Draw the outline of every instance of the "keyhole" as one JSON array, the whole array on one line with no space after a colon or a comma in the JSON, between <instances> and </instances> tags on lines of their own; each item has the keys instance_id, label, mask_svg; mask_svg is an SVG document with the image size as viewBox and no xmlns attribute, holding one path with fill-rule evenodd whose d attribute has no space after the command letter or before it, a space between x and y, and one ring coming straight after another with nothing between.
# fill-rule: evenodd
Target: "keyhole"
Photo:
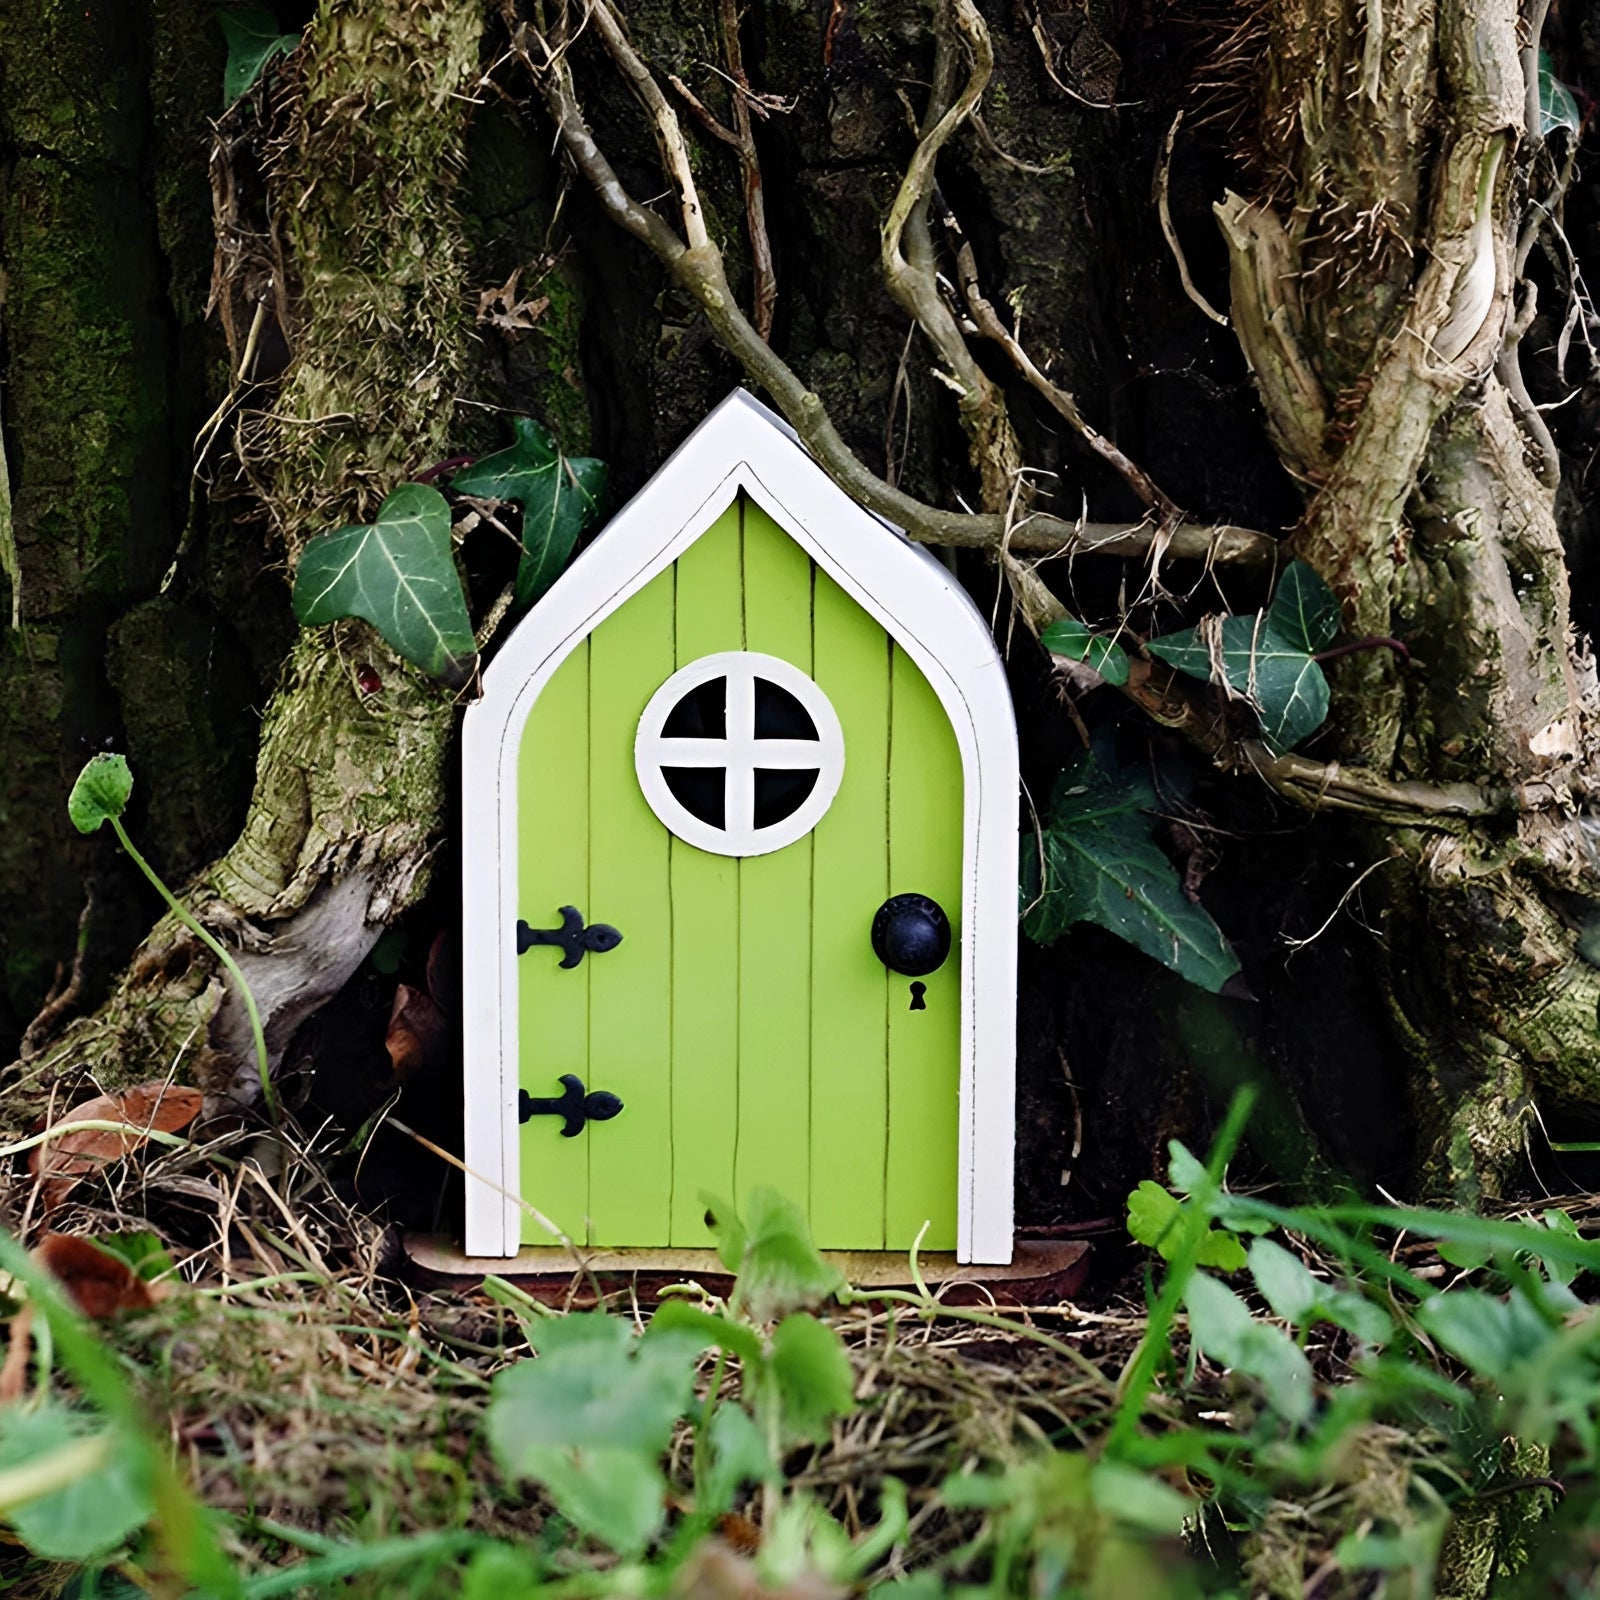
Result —
<instances>
[{"instance_id":1,"label":"keyhole","mask_svg":"<svg viewBox=\"0 0 1600 1600\"><path fill-rule=\"evenodd\" d=\"M926 984L920 981L914 981L910 986L911 1001L909 1009L913 1011L926 1010L924 997L926 992Z\"/></svg>"}]
</instances>

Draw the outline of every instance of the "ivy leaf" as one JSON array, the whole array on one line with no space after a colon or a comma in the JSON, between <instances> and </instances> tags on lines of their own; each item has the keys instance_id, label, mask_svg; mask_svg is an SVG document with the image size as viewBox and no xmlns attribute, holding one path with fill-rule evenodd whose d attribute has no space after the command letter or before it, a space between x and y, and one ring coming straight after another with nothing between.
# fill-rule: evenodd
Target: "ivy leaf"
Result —
<instances>
[{"instance_id":1,"label":"ivy leaf","mask_svg":"<svg viewBox=\"0 0 1600 1600\"><path fill-rule=\"evenodd\" d=\"M1338 631L1342 615L1337 598L1312 567L1303 561L1294 561L1283 573L1266 616L1267 626L1285 643L1313 655L1327 648Z\"/></svg>"},{"instance_id":2,"label":"ivy leaf","mask_svg":"<svg viewBox=\"0 0 1600 1600\"><path fill-rule=\"evenodd\" d=\"M514 583L517 603L530 604L549 588L564 567L579 535L597 519L607 479L607 464L595 458L562 456L549 433L530 417L513 418L514 444L454 474L450 486L457 492L481 498L516 502L522 509L522 555Z\"/></svg>"},{"instance_id":3,"label":"ivy leaf","mask_svg":"<svg viewBox=\"0 0 1600 1600\"><path fill-rule=\"evenodd\" d=\"M1024 931L1038 943L1051 943L1077 922L1090 921L1102 926L1209 992L1219 992L1240 967L1236 956L1209 915L1184 895L1177 871L1153 838L1154 819L1146 813L1157 801L1148 780L1133 774L1104 772L1088 751L1062 776L1049 818L1031 850L1024 848Z\"/></svg>"},{"instance_id":4,"label":"ivy leaf","mask_svg":"<svg viewBox=\"0 0 1600 1600\"><path fill-rule=\"evenodd\" d=\"M442 494L428 486L408 482L386 496L373 525L352 525L317 536L306 545L294 577L293 610L301 625L314 626L353 616L367 620L399 655L430 674L458 687L469 679L476 662L476 646L460 580L452 557L449 507Z\"/></svg>"},{"instance_id":5,"label":"ivy leaf","mask_svg":"<svg viewBox=\"0 0 1600 1600\"><path fill-rule=\"evenodd\" d=\"M227 41L228 51L224 77L224 110L229 109L252 88L273 56L292 52L300 42L299 34L281 32L276 18L267 10L255 6L218 11L217 19Z\"/></svg>"},{"instance_id":6,"label":"ivy leaf","mask_svg":"<svg viewBox=\"0 0 1600 1600\"><path fill-rule=\"evenodd\" d=\"M1223 617L1218 642L1218 662L1229 686L1256 709L1266 741L1278 751L1292 748L1322 725L1329 709L1329 688L1321 667L1306 650L1283 639L1262 613ZM1148 652L1187 675L1206 682L1216 681L1211 648L1199 629L1190 629L1148 642Z\"/></svg>"},{"instance_id":7,"label":"ivy leaf","mask_svg":"<svg viewBox=\"0 0 1600 1600\"><path fill-rule=\"evenodd\" d=\"M1577 102L1568 87L1555 76L1548 51L1541 48L1539 55L1538 75L1540 135L1545 138L1557 128L1565 128L1575 136L1581 131L1582 119Z\"/></svg>"},{"instance_id":8,"label":"ivy leaf","mask_svg":"<svg viewBox=\"0 0 1600 1600\"><path fill-rule=\"evenodd\" d=\"M1094 633L1083 622L1069 616L1065 616L1047 626L1040 636L1041 645L1052 654L1085 662L1107 682L1119 686L1126 684L1129 676L1129 664L1127 654L1116 641Z\"/></svg>"},{"instance_id":9,"label":"ivy leaf","mask_svg":"<svg viewBox=\"0 0 1600 1600\"><path fill-rule=\"evenodd\" d=\"M93 834L110 818L120 818L130 797L133 781L126 758L119 754L100 754L93 757L82 769L69 795L68 804L69 818L80 833Z\"/></svg>"}]
</instances>

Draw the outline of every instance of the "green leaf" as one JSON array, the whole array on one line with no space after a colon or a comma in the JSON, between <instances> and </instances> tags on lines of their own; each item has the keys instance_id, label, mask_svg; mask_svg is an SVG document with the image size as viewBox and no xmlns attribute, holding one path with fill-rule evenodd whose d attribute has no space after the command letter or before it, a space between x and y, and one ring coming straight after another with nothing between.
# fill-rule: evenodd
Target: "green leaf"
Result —
<instances>
[{"instance_id":1,"label":"green leaf","mask_svg":"<svg viewBox=\"0 0 1600 1600\"><path fill-rule=\"evenodd\" d=\"M1278 751L1290 749L1314 732L1328 716L1329 688L1321 667L1304 649L1283 639L1261 614L1223 617L1217 644L1220 667L1228 685L1256 709L1266 741ZM1216 668L1207 642L1200 629L1191 629L1148 642L1147 651L1185 674L1207 682L1216 681Z\"/></svg>"},{"instance_id":2,"label":"green leaf","mask_svg":"<svg viewBox=\"0 0 1600 1600\"><path fill-rule=\"evenodd\" d=\"M578 536L598 518L607 478L607 466L599 459L563 457L548 432L530 417L516 417L512 423L515 441L511 447L486 457L453 475L450 487L458 493L516 503L522 508L522 554L516 578L517 603L530 604L550 587L567 562Z\"/></svg>"},{"instance_id":3,"label":"green leaf","mask_svg":"<svg viewBox=\"0 0 1600 1600\"><path fill-rule=\"evenodd\" d=\"M156 1233L148 1231L128 1231L119 1233L96 1234L93 1241L99 1248L123 1261L143 1280L150 1281L174 1272L175 1264Z\"/></svg>"},{"instance_id":4,"label":"green leaf","mask_svg":"<svg viewBox=\"0 0 1600 1600\"><path fill-rule=\"evenodd\" d=\"M1327 648L1337 633L1342 618L1338 599L1311 566L1303 561L1294 561L1282 574L1266 617L1267 625L1286 644L1313 655Z\"/></svg>"},{"instance_id":5,"label":"green leaf","mask_svg":"<svg viewBox=\"0 0 1600 1600\"><path fill-rule=\"evenodd\" d=\"M1166 1260L1172 1260L1179 1243L1178 1221L1185 1207L1172 1195L1154 1180L1144 1180L1128 1197L1128 1231L1135 1241L1155 1249ZM1238 1239L1231 1234L1211 1227L1203 1237L1196 1263L1228 1272L1240 1270L1246 1263L1245 1252Z\"/></svg>"},{"instance_id":6,"label":"green leaf","mask_svg":"<svg viewBox=\"0 0 1600 1600\"><path fill-rule=\"evenodd\" d=\"M1565 128L1575 136L1581 131L1582 119L1576 100L1566 85L1555 76L1548 51L1541 48L1539 52L1538 72L1540 126L1541 137L1546 137L1557 128Z\"/></svg>"},{"instance_id":7,"label":"green leaf","mask_svg":"<svg viewBox=\"0 0 1600 1600\"><path fill-rule=\"evenodd\" d=\"M1258 1237L1249 1249L1249 1266L1256 1285L1276 1316L1298 1327L1307 1324L1319 1302L1320 1283L1296 1256L1271 1240Z\"/></svg>"},{"instance_id":8,"label":"green leaf","mask_svg":"<svg viewBox=\"0 0 1600 1600\"><path fill-rule=\"evenodd\" d=\"M529 1330L539 1356L498 1373L493 1381L486 1429L495 1458L509 1478L531 1477L542 1483L566 1518L623 1554L638 1554L661 1524L668 1488L658 1460L691 1398L696 1342L672 1335L636 1339L629 1324L598 1312L548 1319Z\"/></svg>"},{"instance_id":9,"label":"green leaf","mask_svg":"<svg viewBox=\"0 0 1600 1600\"><path fill-rule=\"evenodd\" d=\"M770 1369L781 1395L781 1413L785 1437L805 1438L820 1442L826 1439L833 1420L853 1410L854 1376L842 1344L834 1330L805 1312L797 1312L786 1317L773 1332Z\"/></svg>"},{"instance_id":10,"label":"green leaf","mask_svg":"<svg viewBox=\"0 0 1600 1600\"><path fill-rule=\"evenodd\" d=\"M1503 1382L1517 1366L1538 1356L1557 1332L1520 1289L1501 1299L1474 1288L1448 1290L1422 1303L1415 1315L1425 1330L1457 1358L1480 1375Z\"/></svg>"},{"instance_id":11,"label":"green leaf","mask_svg":"<svg viewBox=\"0 0 1600 1600\"><path fill-rule=\"evenodd\" d=\"M370 623L399 655L428 673L458 687L468 680L476 663L476 645L451 547L449 507L440 492L420 484L403 484L385 498L373 525L352 525L317 536L306 545L294 577L293 606L297 620L307 627L358 616Z\"/></svg>"},{"instance_id":12,"label":"green leaf","mask_svg":"<svg viewBox=\"0 0 1600 1600\"><path fill-rule=\"evenodd\" d=\"M482 1546L473 1555L462 1576L459 1600L537 1600L541 1592L541 1574L525 1550L504 1543Z\"/></svg>"},{"instance_id":13,"label":"green leaf","mask_svg":"<svg viewBox=\"0 0 1600 1600\"><path fill-rule=\"evenodd\" d=\"M1108 929L1192 982L1215 993L1239 970L1238 960L1207 912L1184 895L1178 874L1153 837L1154 820L1143 811L1156 800L1147 780L1125 774L1106 774L1086 751L1059 783L1054 806L1035 849L1024 848L1025 932L1037 942L1051 943L1075 923L1088 920ZM1043 855L1043 882L1038 879Z\"/></svg>"},{"instance_id":14,"label":"green leaf","mask_svg":"<svg viewBox=\"0 0 1600 1600\"><path fill-rule=\"evenodd\" d=\"M1298 1327L1308 1327L1318 1321L1329 1321L1345 1329L1363 1342L1380 1348L1393 1338L1393 1321L1383 1309L1356 1291L1340 1289L1315 1277L1295 1255L1269 1239L1256 1239L1250 1247L1249 1264L1256 1285L1276 1315Z\"/></svg>"},{"instance_id":15,"label":"green leaf","mask_svg":"<svg viewBox=\"0 0 1600 1600\"><path fill-rule=\"evenodd\" d=\"M1202 1352L1223 1365L1259 1381L1272 1409L1291 1422L1302 1423L1310 1418L1314 1400L1312 1371L1304 1354L1280 1328L1253 1318L1246 1303L1223 1284L1202 1272L1195 1272L1183 1293L1193 1339Z\"/></svg>"},{"instance_id":16,"label":"green leaf","mask_svg":"<svg viewBox=\"0 0 1600 1600\"><path fill-rule=\"evenodd\" d=\"M1050 653L1086 663L1109 683L1120 686L1128 683L1129 663L1126 653L1116 641L1096 634L1080 621L1069 616L1064 616L1046 627L1040 637L1042 645Z\"/></svg>"},{"instance_id":17,"label":"green leaf","mask_svg":"<svg viewBox=\"0 0 1600 1600\"><path fill-rule=\"evenodd\" d=\"M1196 1504L1154 1475L1114 1461L1102 1460L1091 1469L1089 1481L1092 1500L1098 1509L1121 1522L1149 1534L1175 1537L1181 1534L1187 1521L1196 1509Z\"/></svg>"},{"instance_id":18,"label":"green leaf","mask_svg":"<svg viewBox=\"0 0 1600 1600\"><path fill-rule=\"evenodd\" d=\"M838 1269L824 1260L813 1243L805 1216L792 1202L770 1188L757 1188L748 1196L742 1227L744 1236L734 1297L756 1323L773 1322L793 1310L819 1305L832 1298L846 1283Z\"/></svg>"},{"instance_id":19,"label":"green leaf","mask_svg":"<svg viewBox=\"0 0 1600 1600\"><path fill-rule=\"evenodd\" d=\"M697 1339L700 1347L715 1346L752 1364L763 1362L764 1354L759 1336L748 1326L679 1299L669 1299L653 1314L648 1330L653 1337L668 1332L681 1333Z\"/></svg>"},{"instance_id":20,"label":"green leaf","mask_svg":"<svg viewBox=\"0 0 1600 1600\"><path fill-rule=\"evenodd\" d=\"M282 33L275 17L267 10L255 6L220 10L217 19L227 41L228 51L224 79L224 109L231 108L258 80L269 61L276 55L293 51L300 42L300 35Z\"/></svg>"},{"instance_id":21,"label":"green leaf","mask_svg":"<svg viewBox=\"0 0 1600 1600\"><path fill-rule=\"evenodd\" d=\"M704 1491L704 1504L697 1503L697 1509L719 1516L731 1508L738 1489L744 1483L777 1481L781 1474L758 1427L741 1405L723 1402L714 1412L708 1436L711 1460Z\"/></svg>"},{"instance_id":22,"label":"green leaf","mask_svg":"<svg viewBox=\"0 0 1600 1600\"><path fill-rule=\"evenodd\" d=\"M155 1514L142 1457L116 1429L101 1433L103 1425L87 1415L53 1404L30 1410L13 1405L0 1408L0 1474L27 1468L44 1469L52 1458L99 1433L108 1446L103 1459L62 1489L8 1505L2 1512L35 1556L52 1561L85 1561L115 1549Z\"/></svg>"},{"instance_id":23,"label":"green leaf","mask_svg":"<svg viewBox=\"0 0 1600 1600\"><path fill-rule=\"evenodd\" d=\"M747 1240L747 1234L742 1220L732 1203L707 1191L700 1191L699 1198L705 1209L705 1223L713 1235L719 1259L730 1273L737 1274L743 1261Z\"/></svg>"},{"instance_id":24,"label":"green leaf","mask_svg":"<svg viewBox=\"0 0 1600 1600\"><path fill-rule=\"evenodd\" d=\"M82 769L69 795L68 810L70 820L82 834L95 833L107 819L121 817L131 794L133 781L126 758L119 754L101 754L93 757Z\"/></svg>"},{"instance_id":25,"label":"green leaf","mask_svg":"<svg viewBox=\"0 0 1600 1600\"><path fill-rule=\"evenodd\" d=\"M1553 1208L1543 1211L1542 1220L1546 1228L1569 1239L1581 1239L1581 1233L1570 1215L1560 1208ZM1569 1263L1542 1258L1551 1283L1569 1287L1577 1275L1577 1269Z\"/></svg>"}]
</instances>

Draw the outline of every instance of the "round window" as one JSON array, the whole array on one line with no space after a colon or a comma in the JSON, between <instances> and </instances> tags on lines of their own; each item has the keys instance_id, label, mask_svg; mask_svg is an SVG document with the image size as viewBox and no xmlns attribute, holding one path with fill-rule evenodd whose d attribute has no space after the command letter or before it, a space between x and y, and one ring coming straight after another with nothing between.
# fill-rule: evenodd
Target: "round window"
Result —
<instances>
[{"instance_id":1,"label":"round window","mask_svg":"<svg viewBox=\"0 0 1600 1600\"><path fill-rule=\"evenodd\" d=\"M654 814L675 836L705 851L726 856L755 856L778 850L804 836L826 814L843 776L844 746L840 723L828 699L810 678L785 660L754 652L725 652L701 658L668 677L652 697L640 720L635 743L635 765L640 786Z\"/></svg>"}]
</instances>

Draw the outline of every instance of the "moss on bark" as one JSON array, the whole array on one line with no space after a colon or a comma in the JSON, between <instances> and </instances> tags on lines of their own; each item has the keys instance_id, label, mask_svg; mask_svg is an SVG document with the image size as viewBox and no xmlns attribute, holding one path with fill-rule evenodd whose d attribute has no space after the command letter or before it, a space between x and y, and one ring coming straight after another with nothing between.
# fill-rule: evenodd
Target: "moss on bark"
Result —
<instances>
[{"instance_id":1,"label":"moss on bark","mask_svg":"<svg viewBox=\"0 0 1600 1600\"><path fill-rule=\"evenodd\" d=\"M395 5L386 0L325 0L295 61L299 89L270 181L292 250L292 362L276 404L247 435L272 521L293 555L320 528L369 513L390 488L446 454L471 363L462 232L452 201L482 18L477 3ZM452 694L407 668L362 624L302 633L265 715L254 794L240 839L189 888L189 903L240 946L277 1052L292 1022L341 983L381 931L425 886L443 801L444 756L454 723ZM111 1083L183 1063L186 1074L218 1091L253 1092L242 1008L205 951L169 918L154 929L102 1011L72 1027L51 1051L50 1063L92 1064ZM161 631L162 616L146 612L124 631ZM192 730L185 758L204 762L206 737ZM176 640L166 659L181 665L192 646ZM369 693L357 679L370 668L382 686ZM126 684L142 651L133 648L123 664ZM159 772L141 775L154 788L170 781Z\"/></svg>"}]
</instances>

